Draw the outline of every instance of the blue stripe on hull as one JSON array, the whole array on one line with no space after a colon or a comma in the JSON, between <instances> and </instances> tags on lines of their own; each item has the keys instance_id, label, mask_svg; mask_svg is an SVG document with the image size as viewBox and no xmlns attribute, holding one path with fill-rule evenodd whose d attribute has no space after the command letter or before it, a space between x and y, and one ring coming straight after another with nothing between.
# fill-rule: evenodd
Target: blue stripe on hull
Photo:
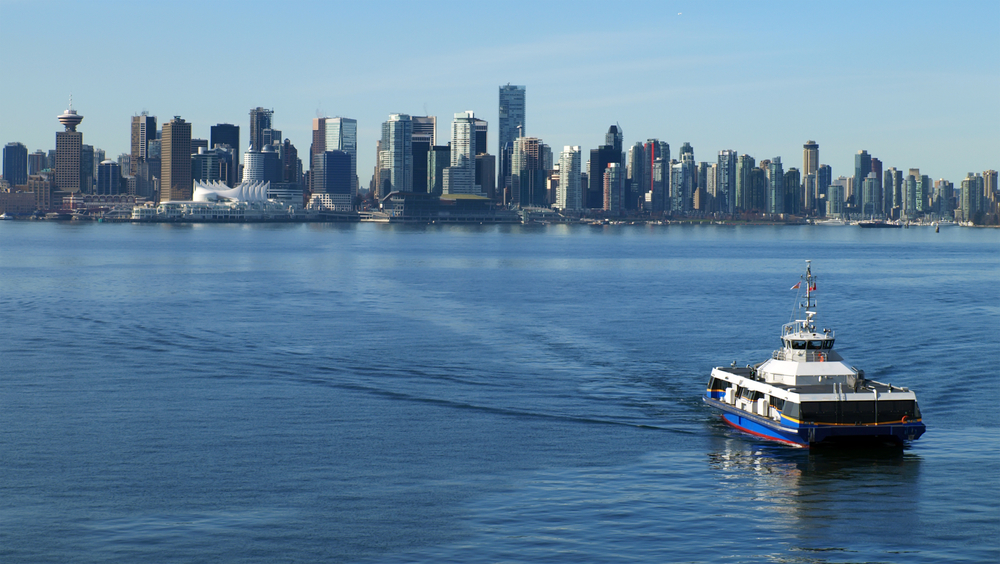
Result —
<instances>
[{"instance_id":1,"label":"blue stripe on hull","mask_svg":"<svg viewBox=\"0 0 1000 564\"><path fill-rule=\"evenodd\" d=\"M731 413L724 413L722 416L723 421L739 430L755 436L796 446L808 446L808 444L801 441L795 432L780 433L768 427L761 425L750 419Z\"/></svg>"}]
</instances>

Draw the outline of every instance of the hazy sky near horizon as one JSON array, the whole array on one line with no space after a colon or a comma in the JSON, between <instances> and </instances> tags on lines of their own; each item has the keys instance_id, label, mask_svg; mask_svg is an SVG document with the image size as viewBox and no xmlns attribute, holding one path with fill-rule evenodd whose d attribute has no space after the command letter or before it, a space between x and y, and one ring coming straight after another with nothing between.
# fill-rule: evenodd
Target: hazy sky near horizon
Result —
<instances>
[{"instance_id":1,"label":"hazy sky near horizon","mask_svg":"<svg viewBox=\"0 0 1000 564\"><path fill-rule=\"evenodd\" d=\"M922 173L959 183L966 173L1000 168L1000 1L756 2L635 1L619 4L604 2L254 2L0 0L0 77L0 145L19 140L31 151L54 149L58 120L72 93L74 108L85 117L80 127L86 143L105 150L110 159L129 150L129 117L147 109L161 124L177 114L193 124L193 136L208 139L211 124L238 123L245 151L251 107L273 108L273 125L297 147L307 169L312 119L318 115L353 117L359 124L358 172L362 187L369 184L382 122L392 113L438 116L438 144L448 142L453 113L470 110L490 123L489 151L496 155L499 84L526 85L526 135L540 137L558 155L564 145L578 145L586 152L602 144L609 124L620 124L627 146L653 137L669 142L673 156L685 140L693 145L696 161L716 162L718 150L731 149L762 159L781 156L785 167L802 167L802 143L817 140L821 162L832 166L834 177L853 174L854 153L865 148L886 167L920 168Z\"/></svg>"}]
</instances>

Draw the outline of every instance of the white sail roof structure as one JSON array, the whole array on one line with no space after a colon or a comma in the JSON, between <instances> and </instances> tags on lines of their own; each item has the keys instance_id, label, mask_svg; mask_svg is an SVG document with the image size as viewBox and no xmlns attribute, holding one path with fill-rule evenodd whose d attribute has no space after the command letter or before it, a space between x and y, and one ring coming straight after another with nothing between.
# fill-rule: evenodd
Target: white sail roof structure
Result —
<instances>
[{"instance_id":1,"label":"white sail roof structure","mask_svg":"<svg viewBox=\"0 0 1000 564\"><path fill-rule=\"evenodd\" d=\"M206 182L198 181L195 186L193 196L193 202L216 202L223 200L246 202L266 202L270 182L261 181L251 182L245 182L235 187L231 188L219 181Z\"/></svg>"}]
</instances>

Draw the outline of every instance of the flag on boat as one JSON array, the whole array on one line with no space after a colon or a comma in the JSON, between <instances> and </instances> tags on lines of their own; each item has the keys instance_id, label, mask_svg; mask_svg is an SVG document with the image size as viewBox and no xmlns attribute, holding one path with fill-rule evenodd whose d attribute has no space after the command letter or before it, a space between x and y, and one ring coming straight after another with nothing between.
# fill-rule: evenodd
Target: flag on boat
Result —
<instances>
[{"instance_id":1,"label":"flag on boat","mask_svg":"<svg viewBox=\"0 0 1000 564\"><path fill-rule=\"evenodd\" d=\"M792 287L789 289L792 290L799 289L800 287L801 282L802 281L798 282Z\"/></svg>"},{"instance_id":2,"label":"flag on boat","mask_svg":"<svg viewBox=\"0 0 1000 564\"><path fill-rule=\"evenodd\" d=\"M809 291L816 291L816 283L814 282L809 289L811 290Z\"/></svg>"}]
</instances>

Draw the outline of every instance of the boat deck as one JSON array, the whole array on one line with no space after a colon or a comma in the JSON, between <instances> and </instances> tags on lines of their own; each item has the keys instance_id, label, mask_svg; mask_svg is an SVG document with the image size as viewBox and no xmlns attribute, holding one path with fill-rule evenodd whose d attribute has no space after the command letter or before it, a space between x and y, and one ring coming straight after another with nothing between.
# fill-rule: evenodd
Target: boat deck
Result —
<instances>
[{"instance_id":1,"label":"boat deck","mask_svg":"<svg viewBox=\"0 0 1000 564\"><path fill-rule=\"evenodd\" d=\"M789 385L781 383L768 383L767 385L784 390L800 394L820 394L829 392L832 384L794 385ZM908 388L896 386L867 379L862 379L862 384L858 387L858 391L864 390L869 391L876 390L880 393L887 393L891 391L899 391L908 392ZM758 378L754 378L751 368L718 367L715 369L746 378L751 378L757 381L763 381Z\"/></svg>"}]
</instances>

